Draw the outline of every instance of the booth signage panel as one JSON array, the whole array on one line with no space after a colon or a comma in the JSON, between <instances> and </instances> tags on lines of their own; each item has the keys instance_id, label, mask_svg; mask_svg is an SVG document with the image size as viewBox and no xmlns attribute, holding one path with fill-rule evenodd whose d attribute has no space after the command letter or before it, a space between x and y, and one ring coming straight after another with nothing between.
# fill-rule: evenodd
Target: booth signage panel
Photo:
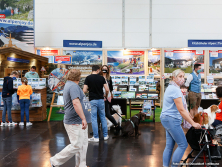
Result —
<instances>
[{"instance_id":1,"label":"booth signage panel","mask_svg":"<svg viewBox=\"0 0 222 167\"><path fill-rule=\"evenodd\" d=\"M222 47L222 40L188 40L188 47Z\"/></svg>"},{"instance_id":2,"label":"booth signage panel","mask_svg":"<svg viewBox=\"0 0 222 167\"><path fill-rule=\"evenodd\" d=\"M58 50L40 50L40 55L43 56L49 56L58 55L58 53L59 55Z\"/></svg>"},{"instance_id":3,"label":"booth signage panel","mask_svg":"<svg viewBox=\"0 0 222 167\"><path fill-rule=\"evenodd\" d=\"M6 15L4 14L0 14L0 18L5 19L6 17Z\"/></svg>"},{"instance_id":4,"label":"booth signage panel","mask_svg":"<svg viewBox=\"0 0 222 167\"><path fill-rule=\"evenodd\" d=\"M12 57L7 57L7 61L10 61L22 63L30 63L30 61L25 59L16 58Z\"/></svg>"},{"instance_id":5,"label":"booth signage panel","mask_svg":"<svg viewBox=\"0 0 222 167\"><path fill-rule=\"evenodd\" d=\"M54 63L63 64L71 64L71 57L69 56L54 56Z\"/></svg>"},{"instance_id":6,"label":"booth signage panel","mask_svg":"<svg viewBox=\"0 0 222 167\"><path fill-rule=\"evenodd\" d=\"M93 41L77 40L63 40L63 47L71 47L86 48L102 48L102 41Z\"/></svg>"}]
</instances>

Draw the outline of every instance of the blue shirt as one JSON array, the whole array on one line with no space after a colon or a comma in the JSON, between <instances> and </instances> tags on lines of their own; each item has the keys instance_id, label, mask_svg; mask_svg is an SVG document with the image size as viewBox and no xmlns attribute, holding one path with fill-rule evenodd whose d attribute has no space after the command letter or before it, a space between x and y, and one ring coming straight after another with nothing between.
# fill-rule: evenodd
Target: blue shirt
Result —
<instances>
[{"instance_id":1,"label":"blue shirt","mask_svg":"<svg viewBox=\"0 0 222 167\"><path fill-rule=\"evenodd\" d=\"M190 84L190 91L197 93L201 93L201 76L199 73L197 78L197 76L193 71L191 74L193 77L193 79Z\"/></svg>"},{"instance_id":2,"label":"blue shirt","mask_svg":"<svg viewBox=\"0 0 222 167\"><path fill-rule=\"evenodd\" d=\"M176 99L180 97L181 97L183 101L182 95L183 97L183 95L179 87L178 85L178 87L174 85L169 84L169 85L166 90L164 94L163 106L160 118L163 115L169 116L177 119L182 120L182 117L176 106L175 101L174 103L174 99Z\"/></svg>"}]
</instances>

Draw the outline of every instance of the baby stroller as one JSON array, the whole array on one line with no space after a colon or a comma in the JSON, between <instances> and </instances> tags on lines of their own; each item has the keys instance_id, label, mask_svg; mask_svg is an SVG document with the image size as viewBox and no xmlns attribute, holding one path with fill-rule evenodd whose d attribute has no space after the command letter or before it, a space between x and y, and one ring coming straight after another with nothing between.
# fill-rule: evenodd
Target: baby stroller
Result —
<instances>
[{"instance_id":1,"label":"baby stroller","mask_svg":"<svg viewBox=\"0 0 222 167\"><path fill-rule=\"evenodd\" d=\"M187 141L192 149L192 150L188 155L186 159L180 161L182 161L181 167L185 166L190 167L198 165L198 166L211 167L215 167L216 161L221 159L221 155L220 152L219 147L217 144L213 144L213 140L215 140L215 137L217 133L219 136L219 129L221 132L221 138L222 136L222 125L221 128L209 129L205 129L204 125L203 127L202 125L202 129L197 129L193 128L193 127L189 129L186 135L186 137ZM194 151L199 151L196 156L192 156L192 155ZM197 159L203 159L203 162L196 162ZM191 162L187 163L187 160L191 158L192 159L193 159ZM208 162L206 162L206 159L208 159Z\"/></svg>"}]
</instances>

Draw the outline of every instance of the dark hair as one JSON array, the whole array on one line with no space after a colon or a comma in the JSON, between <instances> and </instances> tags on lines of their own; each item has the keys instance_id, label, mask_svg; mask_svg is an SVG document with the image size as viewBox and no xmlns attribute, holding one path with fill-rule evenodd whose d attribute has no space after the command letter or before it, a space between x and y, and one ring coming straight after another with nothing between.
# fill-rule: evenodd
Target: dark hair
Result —
<instances>
[{"instance_id":1,"label":"dark hair","mask_svg":"<svg viewBox=\"0 0 222 167\"><path fill-rule=\"evenodd\" d=\"M31 68L36 70L36 66L32 66Z\"/></svg>"},{"instance_id":2,"label":"dark hair","mask_svg":"<svg viewBox=\"0 0 222 167\"><path fill-rule=\"evenodd\" d=\"M97 65L93 65L92 67L92 71L96 71L101 68Z\"/></svg>"},{"instance_id":3,"label":"dark hair","mask_svg":"<svg viewBox=\"0 0 222 167\"><path fill-rule=\"evenodd\" d=\"M200 64L195 64L194 66L194 70L200 66L202 65Z\"/></svg>"},{"instance_id":4,"label":"dark hair","mask_svg":"<svg viewBox=\"0 0 222 167\"><path fill-rule=\"evenodd\" d=\"M218 86L216 89L216 94L218 98L221 98L222 96L222 86Z\"/></svg>"},{"instance_id":5,"label":"dark hair","mask_svg":"<svg viewBox=\"0 0 222 167\"><path fill-rule=\"evenodd\" d=\"M100 75L103 75L103 71L102 73L103 67L107 67L107 71L108 71L106 74L106 79L109 80L110 80L111 76L110 78L110 69L107 65L103 65L101 68L101 72Z\"/></svg>"}]
</instances>

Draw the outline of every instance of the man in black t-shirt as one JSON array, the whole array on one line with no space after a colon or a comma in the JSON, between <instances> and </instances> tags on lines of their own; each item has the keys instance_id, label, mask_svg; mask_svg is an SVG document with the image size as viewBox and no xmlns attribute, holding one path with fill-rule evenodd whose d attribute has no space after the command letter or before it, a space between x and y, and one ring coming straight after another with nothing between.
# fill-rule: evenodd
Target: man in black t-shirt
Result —
<instances>
[{"instance_id":1,"label":"man in black t-shirt","mask_svg":"<svg viewBox=\"0 0 222 167\"><path fill-rule=\"evenodd\" d=\"M93 133L93 137L89 139L89 141L94 142L99 142L98 128L97 117L97 111L100 118L102 124L102 128L103 132L104 140L107 140L108 138L107 122L105 116L105 111L104 98L103 87L105 88L106 94L107 95L108 95L109 89L103 76L98 75L100 71L100 67L98 65L94 65L93 67L92 65L92 74L86 77L84 85L83 91L85 94L88 90L89 92L89 98L91 106L91 117Z\"/></svg>"}]
</instances>

